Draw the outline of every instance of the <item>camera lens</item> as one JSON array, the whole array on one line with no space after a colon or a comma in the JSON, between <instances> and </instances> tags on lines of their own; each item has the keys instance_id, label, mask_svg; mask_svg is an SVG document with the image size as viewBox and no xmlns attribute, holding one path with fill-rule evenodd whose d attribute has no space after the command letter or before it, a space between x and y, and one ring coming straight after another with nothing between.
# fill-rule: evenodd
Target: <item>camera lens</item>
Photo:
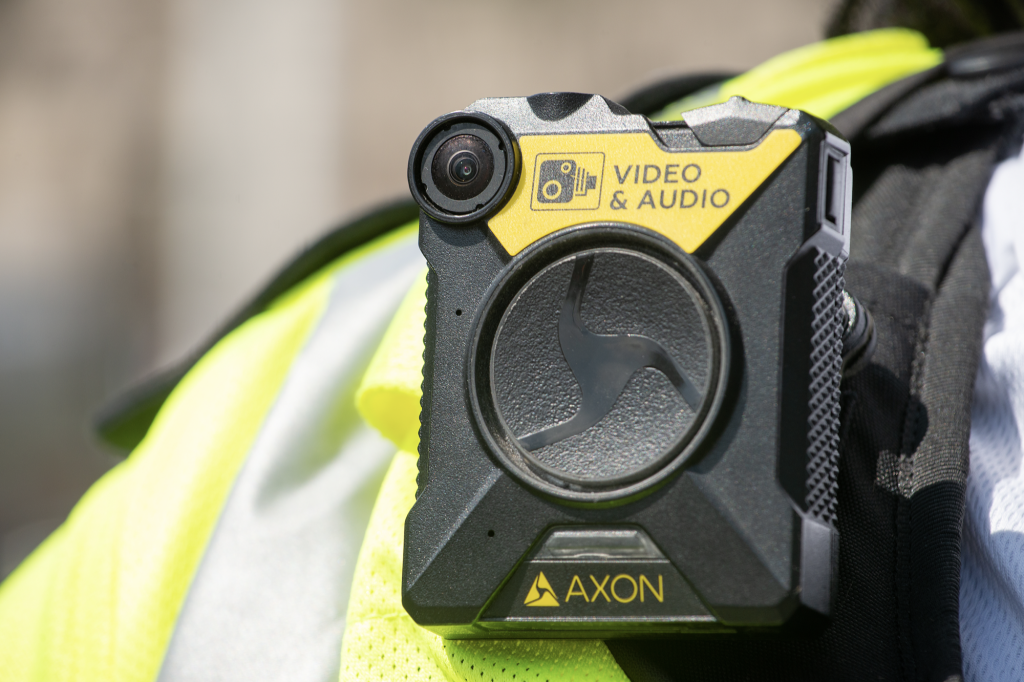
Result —
<instances>
[{"instance_id":1,"label":"camera lens","mask_svg":"<svg viewBox=\"0 0 1024 682\"><path fill-rule=\"evenodd\" d=\"M468 224L492 213L508 199L518 175L519 156L515 140L501 123L480 112L462 111L445 115L432 122L418 137L411 150L408 174L410 191L424 212L436 220L450 224Z\"/></svg>"},{"instance_id":2,"label":"camera lens","mask_svg":"<svg viewBox=\"0 0 1024 682\"><path fill-rule=\"evenodd\" d=\"M447 198L458 201L473 199L486 190L494 174L494 161L492 153L485 141L476 135L468 134L460 134L452 137L441 144L434 154L431 165L431 177L438 191Z\"/></svg>"},{"instance_id":3,"label":"camera lens","mask_svg":"<svg viewBox=\"0 0 1024 682\"><path fill-rule=\"evenodd\" d=\"M464 151L455 155L449 165L449 174L453 181L459 184L466 184L472 182L479 172L479 161L473 153L468 151Z\"/></svg>"}]
</instances>

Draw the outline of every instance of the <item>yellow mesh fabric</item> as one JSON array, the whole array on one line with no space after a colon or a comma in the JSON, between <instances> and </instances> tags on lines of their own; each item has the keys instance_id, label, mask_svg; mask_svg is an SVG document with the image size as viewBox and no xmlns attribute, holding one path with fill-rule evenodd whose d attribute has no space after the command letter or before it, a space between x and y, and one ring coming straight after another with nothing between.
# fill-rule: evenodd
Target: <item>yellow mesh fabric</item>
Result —
<instances>
[{"instance_id":1,"label":"yellow mesh fabric","mask_svg":"<svg viewBox=\"0 0 1024 682\"><path fill-rule=\"evenodd\" d=\"M780 55L721 85L677 102L651 118L658 120L678 120L685 110L725 101L730 97L738 95L754 101L801 109L822 118L829 118L888 84L936 65L943 60L942 50L930 48L925 36L907 29L893 28L848 35L809 45Z\"/></svg>"},{"instance_id":2,"label":"yellow mesh fabric","mask_svg":"<svg viewBox=\"0 0 1024 682\"><path fill-rule=\"evenodd\" d=\"M601 640L502 640L446 641L417 626L402 608L400 594L404 519L414 500L416 469L415 459L421 391L425 281L412 288L373 359L359 391L358 406L365 419L401 448L379 495L356 567L342 652L341 680L626 680L625 676ZM675 103L657 116L662 119L678 119L683 111L741 95L749 99L802 109L827 119L885 85L941 62L942 52L930 48L921 34L901 29L886 29L833 39L785 53L711 91Z\"/></svg>"},{"instance_id":3,"label":"yellow mesh fabric","mask_svg":"<svg viewBox=\"0 0 1024 682\"><path fill-rule=\"evenodd\" d=\"M334 269L367 251L362 248L284 295L267 311L250 320L223 339L188 374L167 400L146 436L130 458L109 472L87 492L64 523L0 587L0 679L4 682L147 682L155 680L185 595L235 477L287 375L290 366L326 307ZM410 236L407 229L377 244Z\"/></svg>"},{"instance_id":4,"label":"yellow mesh fabric","mask_svg":"<svg viewBox=\"0 0 1024 682\"><path fill-rule=\"evenodd\" d=\"M341 681L407 680L411 682L477 680L483 682L568 682L628 681L602 641L593 640L505 640L447 641L416 625L402 607L400 594L404 520L415 499L416 455L401 450L395 457L382 486L356 567L342 652Z\"/></svg>"}]
</instances>

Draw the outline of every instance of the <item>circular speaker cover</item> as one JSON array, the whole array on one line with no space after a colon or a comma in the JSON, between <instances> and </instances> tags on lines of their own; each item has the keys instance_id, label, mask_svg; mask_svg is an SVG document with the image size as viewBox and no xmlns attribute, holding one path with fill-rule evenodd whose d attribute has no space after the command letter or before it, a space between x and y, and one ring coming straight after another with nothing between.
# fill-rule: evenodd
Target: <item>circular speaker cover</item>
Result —
<instances>
[{"instance_id":1,"label":"circular speaker cover","mask_svg":"<svg viewBox=\"0 0 1024 682\"><path fill-rule=\"evenodd\" d=\"M536 489L562 497L595 501L635 494L656 485L695 451L721 404L728 364L728 334L720 300L700 266L671 242L644 229L618 225L592 225L566 230L537 244L517 257L494 286L478 320L477 334L470 358L471 398L478 421L496 455L513 475Z\"/></svg>"}]
</instances>

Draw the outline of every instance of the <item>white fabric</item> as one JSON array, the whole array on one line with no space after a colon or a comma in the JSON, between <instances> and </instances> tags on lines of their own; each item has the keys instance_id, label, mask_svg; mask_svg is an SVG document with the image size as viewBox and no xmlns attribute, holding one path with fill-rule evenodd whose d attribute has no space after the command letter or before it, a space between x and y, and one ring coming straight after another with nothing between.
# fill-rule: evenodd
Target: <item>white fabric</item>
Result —
<instances>
[{"instance_id":1,"label":"white fabric","mask_svg":"<svg viewBox=\"0 0 1024 682\"><path fill-rule=\"evenodd\" d=\"M960 616L966 682L1024 681L1024 472L1022 468L1022 435L1024 431L1024 272L1020 269L1024 258L1024 155L999 164L987 191L983 209L982 234L992 279L988 319L984 331L984 349L975 388L970 443L971 456L962 557Z\"/></svg>"}]
</instances>

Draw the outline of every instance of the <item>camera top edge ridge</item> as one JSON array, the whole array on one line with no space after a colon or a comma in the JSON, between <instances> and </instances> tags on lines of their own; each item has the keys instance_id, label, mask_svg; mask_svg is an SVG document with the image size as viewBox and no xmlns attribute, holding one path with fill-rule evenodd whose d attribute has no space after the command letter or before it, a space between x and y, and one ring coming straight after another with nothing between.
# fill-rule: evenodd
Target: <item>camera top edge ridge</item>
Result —
<instances>
[{"instance_id":1,"label":"camera top edge ridge","mask_svg":"<svg viewBox=\"0 0 1024 682\"><path fill-rule=\"evenodd\" d=\"M503 122L517 135L553 133L580 133L606 131L611 132L649 132L650 126L647 119L640 115L616 113L604 96L575 93L546 93L528 97L488 98L477 100L465 110L487 114ZM577 99L564 98L569 102L560 110L546 104L561 95L571 95L577 98L587 98L581 105ZM546 102L543 107L537 102Z\"/></svg>"}]
</instances>

